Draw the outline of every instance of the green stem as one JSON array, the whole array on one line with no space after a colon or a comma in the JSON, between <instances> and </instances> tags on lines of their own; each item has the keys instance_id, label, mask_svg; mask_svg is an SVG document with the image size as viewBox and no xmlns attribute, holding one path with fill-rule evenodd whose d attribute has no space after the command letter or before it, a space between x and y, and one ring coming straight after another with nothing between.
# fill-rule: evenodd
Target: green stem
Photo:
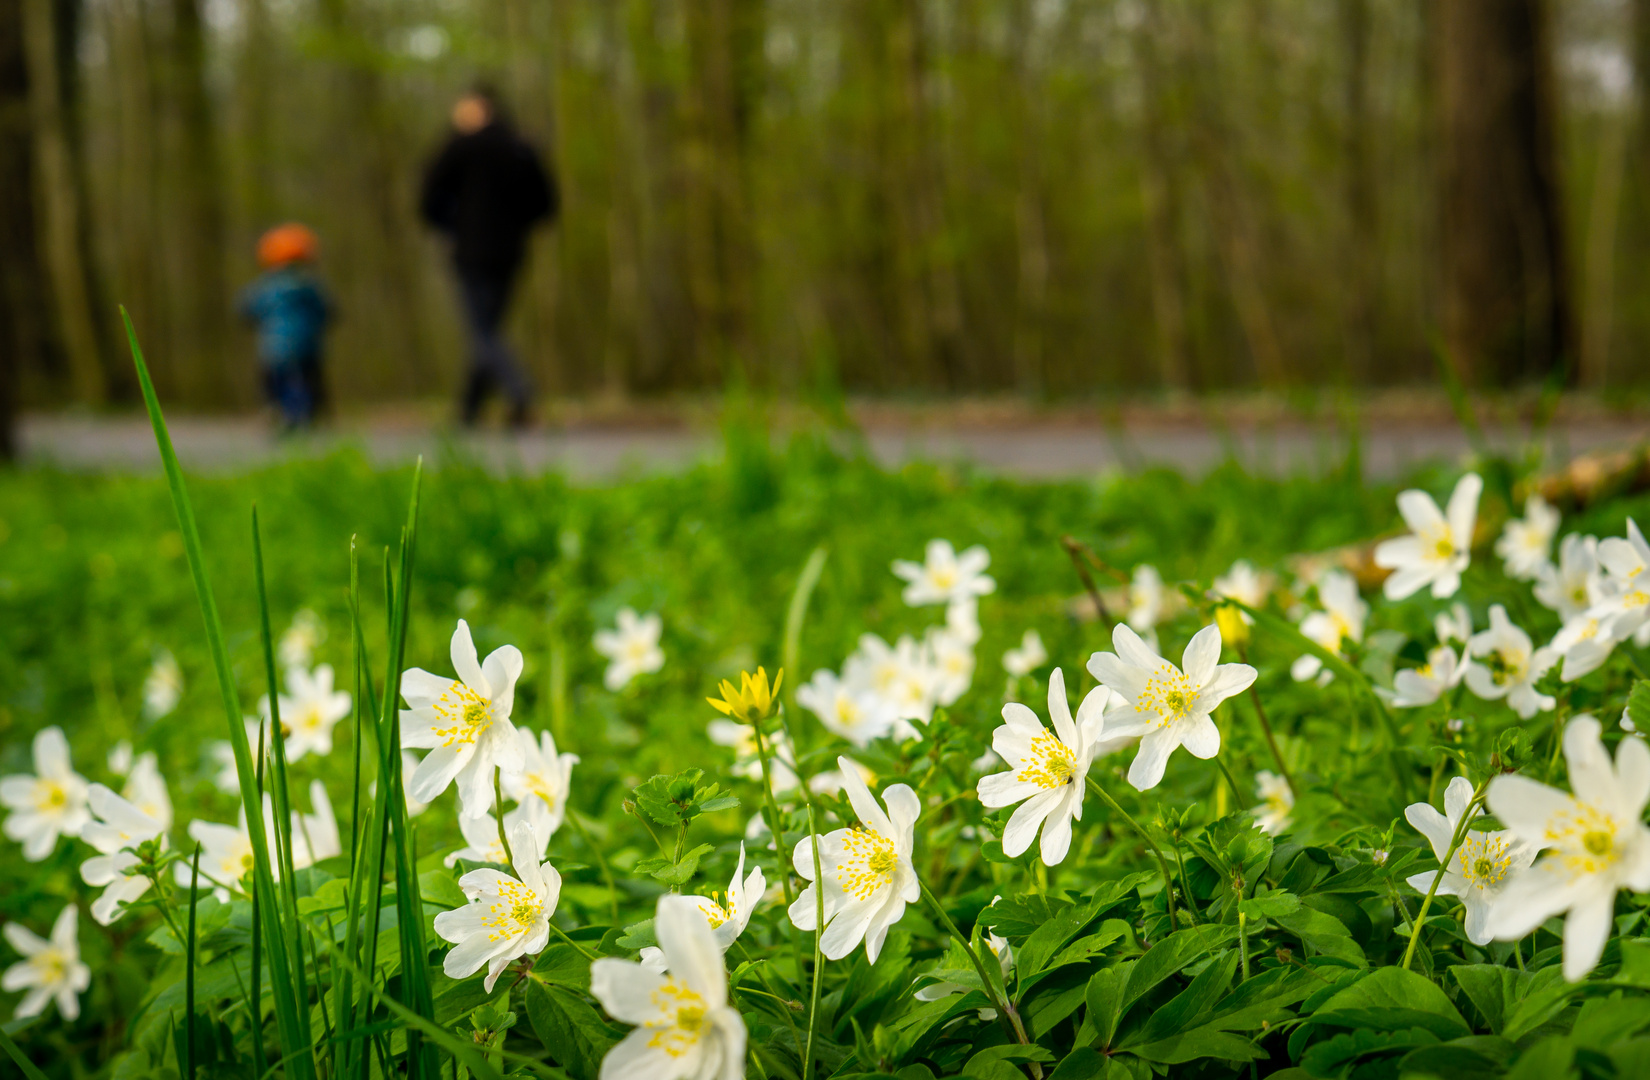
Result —
<instances>
[{"instance_id":1,"label":"green stem","mask_svg":"<svg viewBox=\"0 0 1650 1080\"><path fill-rule=\"evenodd\" d=\"M1017 1043L1027 1046L1031 1043L1019 1015L1005 994L999 995L994 982L988 974L970 939L964 935L925 883L918 881L923 897L947 931L959 942L977 972L987 995L993 999ZM1035 1063L1031 1063L1034 1076L1041 1078L1041 1068Z\"/></svg>"},{"instance_id":2,"label":"green stem","mask_svg":"<svg viewBox=\"0 0 1650 1080\"><path fill-rule=\"evenodd\" d=\"M1190 888L1189 879L1180 845L1176 841L1174 848L1181 881L1182 890L1188 916L1193 927L1197 927L1199 923L1196 901Z\"/></svg>"},{"instance_id":3,"label":"green stem","mask_svg":"<svg viewBox=\"0 0 1650 1080\"><path fill-rule=\"evenodd\" d=\"M1139 834L1155 855L1163 875L1167 910L1171 932L1178 929L1178 923L1173 895L1173 877L1167 861L1160 848L1146 830L1122 808L1118 802L1090 776L1087 780L1088 788L1101 798L1119 816Z\"/></svg>"},{"instance_id":4,"label":"green stem","mask_svg":"<svg viewBox=\"0 0 1650 1080\"><path fill-rule=\"evenodd\" d=\"M587 958L594 961L601 957L578 942L572 939L558 926L551 919L548 923L549 928L553 931L565 942L581 953Z\"/></svg>"},{"instance_id":5,"label":"green stem","mask_svg":"<svg viewBox=\"0 0 1650 1080\"><path fill-rule=\"evenodd\" d=\"M1241 808L1246 800L1235 779L1223 759L1217 754L1214 759L1234 796L1234 808Z\"/></svg>"},{"instance_id":6,"label":"green stem","mask_svg":"<svg viewBox=\"0 0 1650 1080\"><path fill-rule=\"evenodd\" d=\"M573 825L596 860L600 871L609 889L611 910L614 926L619 923L618 892L615 881L604 855L573 808L569 806L566 810L566 817Z\"/></svg>"},{"instance_id":7,"label":"green stem","mask_svg":"<svg viewBox=\"0 0 1650 1080\"><path fill-rule=\"evenodd\" d=\"M1439 885L1451 862L1464 839L1475 811L1481 804L1484 792L1489 782L1487 778L1475 791L1473 799L1465 809L1452 838L1452 842L1427 892L1415 921L1412 925L1410 940L1401 966L1405 971L1409 969L1421 935L1422 927Z\"/></svg>"},{"instance_id":8,"label":"green stem","mask_svg":"<svg viewBox=\"0 0 1650 1080\"><path fill-rule=\"evenodd\" d=\"M1255 685L1251 682L1248 692L1262 731L1280 775L1288 785L1292 795L1297 793L1296 785L1279 746ZM1247 663L1246 649L1240 646L1238 651L1242 662Z\"/></svg>"},{"instance_id":9,"label":"green stem","mask_svg":"<svg viewBox=\"0 0 1650 1080\"><path fill-rule=\"evenodd\" d=\"M505 857L505 864L510 874L520 880L520 876L515 866L511 849L507 839L503 819L504 815L501 779L502 769L494 769L493 782L495 798L495 820L500 847Z\"/></svg>"},{"instance_id":10,"label":"green stem","mask_svg":"<svg viewBox=\"0 0 1650 1080\"><path fill-rule=\"evenodd\" d=\"M1242 980L1246 982L1249 977L1250 967L1247 940L1247 915L1240 910L1238 916L1239 927Z\"/></svg>"}]
</instances>

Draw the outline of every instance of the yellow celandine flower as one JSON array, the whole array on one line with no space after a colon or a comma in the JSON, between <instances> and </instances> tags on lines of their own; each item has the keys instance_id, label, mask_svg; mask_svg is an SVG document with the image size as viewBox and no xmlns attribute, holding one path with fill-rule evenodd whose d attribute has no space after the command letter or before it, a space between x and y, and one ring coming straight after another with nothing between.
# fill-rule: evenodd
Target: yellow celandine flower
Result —
<instances>
[{"instance_id":1,"label":"yellow celandine flower","mask_svg":"<svg viewBox=\"0 0 1650 1080\"><path fill-rule=\"evenodd\" d=\"M748 672L741 672L741 685L736 689L728 679L720 683L721 698L706 698L710 705L725 715L749 724L772 717L776 711L777 696L783 679L783 669L778 670L770 687L765 669L760 666L754 676Z\"/></svg>"}]
</instances>

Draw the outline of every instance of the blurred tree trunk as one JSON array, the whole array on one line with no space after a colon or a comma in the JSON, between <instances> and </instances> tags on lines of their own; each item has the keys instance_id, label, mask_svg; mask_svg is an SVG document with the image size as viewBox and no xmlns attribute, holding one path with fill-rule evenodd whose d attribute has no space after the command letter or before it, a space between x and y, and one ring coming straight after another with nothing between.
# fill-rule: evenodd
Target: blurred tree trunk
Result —
<instances>
[{"instance_id":1,"label":"blurred tree trunk","mask_svg":"<svg viewBox=\"0 0 1650 1080\"><path fill-rule=\"evenodd\" d=\"M0 458L11 458L16 452L14 425L21 373L26 365L43 372L53 369L58 352L46 314L49 305L44 286L47 278L37 245L35 156L31 123L29 75L26 54L23 0L0 0Z\"/></svg>"},{"instance_id":2,"label":"blurred tree trunk","mask_svg":"<svg viewBox=\"0 0 1650 1080\"><path fill-rule=\"evenodd\" d=\"M244 39L238 62L238 80L241 90L246 209L255 231L260 232L274 224L279 206L272 182L277 173L277 162L273 145L272 114L278 57L278 43L272 27L266 0L242 0Z\"/></svg>"},{"instance_id":3,"label":"blurred tree trunk","mask_svg":"<svg viewBox=\"0 0 1650 1080\"><path fill-rule=\"evenodd\" d=\"M639 129L640 110L636 65L629 51L623 7L617 2L602 4L601 27L615 150L610 174L612 178L606 226L609 272L602 368L602 393L610 399L622 400L633 379L643 333L640 242L638 226L640 193L647 182Z\"/></svg>"},{"instance_id":4,"label":"blurred tree trunk","mask_svg":"<svg viewBox=\"0 0 1650 1080\"><path fill-rule=\"evenodd\" d=\"M748 151L761 78L762 5L760 0L696 0L685 5L684 15L688 50L687 136L686 161L690 185L689 226L690 277L696 316L697 366L700 378L714 382L721 374L737 372L748 381L758 378L752 350L752 295L754 244L749 222Z\"/></svg>"},{"instance_id":5,"label":"blurred tree trunk","mask_svg":"<svg viewBox=\"0 0 1650 1080\"><path fill-rule=\"evenodd\" d=\"M1575 357L1556 146L1557 101L1552 68L1551 16L1544 0L1441 0L1437 23L1440 123L1440 198L1443 268L1443 331L1451 361L1467 384L1503 386L1547 377Z\"/></svg>"},{"instance_id":6,"label":"blurred tree trunk","mask_svg":"<svg viewBox=\"0 0 1650 1080\"><path fill-rule=\"evenodd\" d=\"M171 0L171 32L168 44L170 94L179 125L178 161L169 178L179 194L178 218L174 234L182 268L180 307L185 337L178 345L188 372L181 392L195 406L222 406L232 402L229 336L231 297L226 274L227 239L225 170L208 82L205 33L200 0Z\"/></svg>"},{"instance_id":7,"label":"blurred tree trunk","mask_svg":"<svg viewBox=\"0 0 1650 1080\"><path fill-rule=\"evenodd\" d=\"M58 41L53 0L23 0L37 162L41 244L48 276L58 339L62 342L75 400L94 405L107 397L105 374L99 358L100 343L94 318L88 269L83 257L87 247L81 211L84 204L72 148L73 141L64 100L64 74L58 63L62 54Z\"/></svg>"},{"instance_id":8,"label":"blurred tree trunk","mask_svg":"<svg viewBox=\"0 0 1650 1080\"><path fill-rule=\"evenodd\" d=\"M1043 352L1048 300L1049 258L1042 151L1045 140L1045 109L1039 84L1035 15L1030 4L1015 4L1011 27L1013 111L1017 136L1018 171L1015 209L1017 268L1014 315L1013 370L1015 384L1021 395L1043 397L1046 383Z\"/></svg>"},{"instance_id":9,"label":"blurred tree trunk","mask_svg":"<svg viewBox=\"0 0 1650 1080\"><path fill-rule=\"evenodd\" d=\"M1376 187L1371 154L1368 75L1370 20L1369 0L1342 0L1341 15L1345 49L1345 206L1348 228L1348 278L1343 316L1346 367L1343 374L1347 381L1364 382L1375 376L1373 361L1377 330L1378 242Z\"/></svg>"},{"instance_id":10,"label":"blurred tree trunk","mask_svg":"<svg viewBox=\"0 0 1650 1080\"><path fill-rule=\"evenodd\" d=\"M1134 53L1141 80L1142 106L1140 177L1147 241L1147 260L1156 333L1159 375L1162 384L1174 392L1192 389L1183 262L1180 249L1181 203L1168 137L1175 126L1170 122L1165 75L1161 61L1163 16L1157 7L1148 6L1133 36Z\"/></svg>"}]
</instances>

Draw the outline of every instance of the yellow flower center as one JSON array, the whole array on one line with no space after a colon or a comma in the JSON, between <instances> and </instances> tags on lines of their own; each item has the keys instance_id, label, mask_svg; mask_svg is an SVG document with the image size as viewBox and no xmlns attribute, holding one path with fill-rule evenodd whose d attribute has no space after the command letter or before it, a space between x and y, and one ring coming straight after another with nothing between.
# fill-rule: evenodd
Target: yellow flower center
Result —
<instances>
[{"instance_id":1,"label":"yellow flower center","mask_svg":"<svg viewBox=\"0 0 1650 1080\"><path fill-rule=\"evenodd\" d=\"M720 899L722 894L714 891L710 898L702 898L701 909L705 915L712 930L718 928L734 916L736 912L736 905L730 894L725 904Z\"/></svg>"},{"instance_id":2,"label":"yellow flower center","mask_svg":"<svg viewBox=\"0 0 1650 1080\"><path fill-rule=\"evenodd\" d=\"M1527 670L1525 659L1502 650L1497 650L1488 654L1484 659L1484 665L1488 670L1496 686L1503 686L1523 681Z\"/></svg>"},{"instance_id":3,"label":"yellow flower center","mask_svg":"<svg viewBox=\"0 0 1650 1080\"><path fill-rule=\"evenodd\" d=\"M1164 727L1187 718L1198 689L1192 685L1182 672L1166 662L1152 674L1138 698L1135 708L1137 712L1157 717L1157 726Z\"/></svg>"},{"instance_id":4,"label":"yellow flower center","mask_svg":"<svg viewBox=\"0 0 1650 1080\"><path fill-rule=\"evenodd\" d=\"M648 1021L644 1026L651 1032L647 1044L651 1048L661 1049L672 1058L680 1057L698 1041L708 1027L708 1009L703 998L680 980L670 978L652 993L652 1000L659 1013L658 1017Z\"/></svg>"},{"instance_id":5,"label":"yellow flower center","mask_svg":"<svg viewBox=\"0 0 1650 1080\"><path fill-rule=\"evenodd\" d=\"M846 728L856 727L862 720L860 707L850 698L840 697L836 705L836 713L839 724Z\"/></svg>"},{"instance_id":6,"label":"yellow flower center","mask_svg":"<svg viewBox=\"0 0 1650 1080\"><path fill-rule=\"evenodd\" d=\"M538 896L525 884L510 878L499 883L496 901L487 905L481 921L488 930L488 940L496 942L515 936L535 926L542 912L543 906Z\"/></svg>"},{"instance_id":7,"label":"yellow flower center","mask_svg":"<svg viewBox=\"0 0 1650 1080\"><path fill-rule=\"evenodd\" d=\"M323 727L323 719L320 707L316 705L309 705L300 711L295 723L298 728L309 731L315 731Z\"/></svg>"},{"instance_id":8,"label":"yellow flower center","mask_svg":"<svg viewBox=\"0 0 1650 1080\"><path fill-rule=\"evenodd\" d=\"M1016 780L1035 784L1043 789L1053 789L1072 782L1075 774L1074 758L1071 750L1053 734L1046 730L1032 740L1030 751L1021 770L1014 775Z\"/></svg>"},{"instance_id":9,"label":"yellow flower center","mask_svg":"<svg viewBox=\"0 0 1650 1080\"><path fill-rule=\"evenodd\" d=\"M1511 860L1506 839L1492 837L1487 834L1469 833L1462 843L1460 854L1461 872L1468 885L1480 888L1491 888L1499 886L1506 877L1511 865Z\"/></svg>"},{"instance_id":10,"label":"yellow flower center","mask_svg":"<svg viewBox=\"0 0 1650 1080\"><path fill-rule=\"evenodd\" d=\"M1558 857L1573 874L1591 874L1600 872L1620 861L1623 852L1614 841L1621 826L1612 816L1591 805L1573 801L1570 807L1555 814L1547 825L1546 840L1559 850Z\"/></svg>"},{"instance_id":11,"label":"yellow flower center","mask_svg":"<svg viewBox=\"0 0 1650 1080\"><path fill-rule=\"evenodd\" d=\"M1628 608L1642 607L1650 603L1650 595L1639 589L1634 589L1623 596L1623 605Z\"/></svg>"},{"instance_id":12,"label":"yellow flower center","mask_svg":"<svg viewBox=\"0 0 1650 1080\"><path fill-rule=\"evenodd\" d=\"M856 827L850 830L844 842L845 854L837 868L837 879L844 891L857 900L865 900L892 882L894 872L898 864L898 856L891 840L874 831L863 827Z\"/></svg>"},{"instance_id":13,"label":"yellow flower center","mask_svg":"<svg viewBox=\"0 0 1650 1080\"><path fill-rule=\"evenodd\" d=\"M1447 559L1453 556L1455 549L1453 541L1446 536L1438 539L1434 545L1434 550L1437 557L1441 559Z\"/></svg>"},{"instance_id":14,"label":"yellow flower center","mask_svg":"<svg viewBox=\"0 0 1650 1080\"><path fill-rule=\"evenodd\" d=\"M632 638L625 643L623 651L626 657L633 663L639 663L647 657L651 650L651 642L638 638Z\"/></svg>"},{"instance_id":15,"label":"yellow flower center","mask_svg":"<svg viewBox=\"0 0 1650 1080\"><path fill-rule=\"evenodd\" d=\"M941 590L948 590L957 582L957 574L955 568L948 566L942 566L932 570L930 574L931 580L935 587Z\"/></svg>"},{"instance_id":16,"label":"yellow flower center","mask_svg":"<svg viewBox=\"0 0 1650 1080\"><path fill-rule=\"evenodd\" d=\"M67 804L68 799L67 793L61 784L51 780L42 780L37 787L37 796L36 803L37 809L43 812L50 812L63 809Z\"/></svg>"},{"instance_id":17,"label":"yellow flower center","mask_svg":"<svg viewBox=\"0 0 1650 1080\"><path fill-rule=\"evenodd\" d=\"M526 785L531 793L541 798L550 809L555 809L557 799L555 791L553 790L547 777L539 773L528 773L525 777Z\"/></svg>"},{"instance_id":18,"label":"yellow flower center","mask_svg":"<svg viewBox=\"0 0 1650 1080\"><path fill-rule=\"evenodd\" d=\"M454 681L435 703L433 707L440 721L444 722L449 726L433 728L434 734L443 739L443 747L474 744L492 725L490 702L460 681Z\"/></svg>"}]
</instances>

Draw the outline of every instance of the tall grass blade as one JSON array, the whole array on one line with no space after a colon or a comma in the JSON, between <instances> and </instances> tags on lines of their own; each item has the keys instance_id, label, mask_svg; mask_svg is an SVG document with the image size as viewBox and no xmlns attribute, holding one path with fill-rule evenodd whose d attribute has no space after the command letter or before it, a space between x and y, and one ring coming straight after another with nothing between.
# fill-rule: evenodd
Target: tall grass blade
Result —
<instances>
[{"instance_id":1,"label":"tall grass blade","mask_svg":"<svg viewBox=\"0 0 1650 1080\"><path fill-rule=\"evenodd\" d=\"M0 1046L19 1068L28 1080L49 1080L45 1073L40 1070L27 1056L22 1050L6 1033L3 1026L0 1026Z\"/></svg>"},{"instance_id":2,"label":"tall grass blade","mask_svg":"<svg viewBox=\"0 0 1650 1080\"><path fill-rule=\"evenodd\" d=\"M216 673L237 770L253 854L253 887L260 900L261 928L267 948L280 1044L291 1080L314 1080L316 1072L304 1002L298 996L284 943L292 937L281 924L264 813L227 646L207 573L195 518L176 453L129 315L122 307L121 312L140 385L167 478Z\"/></svg>"},{"instance_id":3,"label":"tall grass blade","mask_svg":"<svg viewBox=\"0 0 1650 1080\"><path fill-rule=\"evenodd\" d=\"M199 866L202 845L197 842L192 861L187 928L185 986L186 1021L185 1026L186 1050L185 1077L189 1080L194 1080L196 1073L197 1022L196 1013L196 971L198 951L197 921Z\"/></svg>"}]
</instances>

